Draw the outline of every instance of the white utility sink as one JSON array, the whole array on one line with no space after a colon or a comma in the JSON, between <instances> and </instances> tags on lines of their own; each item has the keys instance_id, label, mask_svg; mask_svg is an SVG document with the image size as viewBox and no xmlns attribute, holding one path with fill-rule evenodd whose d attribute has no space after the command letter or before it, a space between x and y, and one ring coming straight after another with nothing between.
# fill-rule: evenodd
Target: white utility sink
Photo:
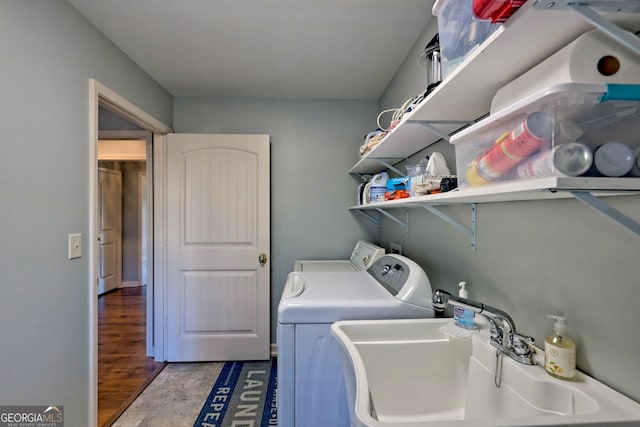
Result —
<instances>
[{"instance_id":1,"label":"white utility sink","mask_svg":"<svg viewBox=\"0 0 640 427\"><path fill-rule=\"evenodd\" d=\"M526 366L506 357L502 358L502 372L500 388L495 385L496 351L489 343L488 326L480 322L480 330L471 334L453 325L452 319L413 319L403 320L340 321L332 325L332 333L343 350L347 391L353 426L385 427L424 426L506 426L561 425L577 423L597 423L633 420L640 423L640 405L579 371L576 381L567 382L551 378L542 368L544 353L537 348L537 366Z\"/></svg>"}]
</instances>

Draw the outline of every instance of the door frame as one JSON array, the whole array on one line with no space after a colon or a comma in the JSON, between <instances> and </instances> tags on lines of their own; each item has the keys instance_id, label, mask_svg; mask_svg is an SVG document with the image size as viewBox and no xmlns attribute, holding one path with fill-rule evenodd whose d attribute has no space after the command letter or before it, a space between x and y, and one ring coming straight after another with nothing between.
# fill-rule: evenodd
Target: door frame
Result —
<instances>
[{"instance_id":1,"label":"door frame","mask_svg":"<svg viewBox=\"0 0 640 427\"><path fill-rule=\"evenodd\" d=\"M166 138L163 136L173 131L169 126L156 119L117 93L93 79L89 79L89 223L88 238L89 275L88 279L89 293L89 393L89 425L94 425L97 419L98 357L98 312L96 279L98 269L97 232L98 219L97 198L98 169L99 105L106 108L154 134L154 155L158 151L163 152ZM147 292L154 296L152 303L148 300L147 308L152 307L158 308L153 313L154 358L164 362L164 284L161 279L164 262L162 249L158 252L156 247L165 245L154 245L154 250L149 252L149 262L154 265L152 277L148 278ZM164 210L156 209L161 201L154 195L164 192L164 169L160 163L159 167L147 172L152 177L154 185L152 190L154 194L153 233L148 236L156 242L164 242ZM147 163L153 165L153 160ZM150 154L151 147L147 147ZM162 256L153 258L158 254Z\"/></svg>"}]
</instances>

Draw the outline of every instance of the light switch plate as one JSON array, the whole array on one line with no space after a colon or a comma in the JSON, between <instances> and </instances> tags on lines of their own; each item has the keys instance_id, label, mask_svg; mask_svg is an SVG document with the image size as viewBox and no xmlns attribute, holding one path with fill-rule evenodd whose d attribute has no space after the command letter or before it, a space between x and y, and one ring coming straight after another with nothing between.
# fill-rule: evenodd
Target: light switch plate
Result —
<instances>
[{"instance_id":1,"label":"light switch plate","mask_svg":"<svg viewBox=\"0 0 640 427\"><path fill-rule=\"evenodd\" d=\"M82 257L82 235L79 233L75 234L69 234L68 239L68 259L74 259Z\"/></svg>"}]
</instances>

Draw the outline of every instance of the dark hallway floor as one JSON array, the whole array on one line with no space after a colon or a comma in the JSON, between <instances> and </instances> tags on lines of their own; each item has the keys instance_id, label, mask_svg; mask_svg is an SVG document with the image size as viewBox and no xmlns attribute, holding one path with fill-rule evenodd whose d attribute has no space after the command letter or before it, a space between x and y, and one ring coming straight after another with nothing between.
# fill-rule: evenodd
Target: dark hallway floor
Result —
<instances>
[{"instance_id":1,"label":"dark hallway floor","mask_svg":"<svg viewBox=\"0 0 640 427\"><path fill-rule=\"evenodd\" d=\"M133 287L129 288L121 288L98 297L98 426L110 426L113 422L156 376L166 363L155 362L152 358L146 356L146 287Z\"/></svg>"}]
</instances>

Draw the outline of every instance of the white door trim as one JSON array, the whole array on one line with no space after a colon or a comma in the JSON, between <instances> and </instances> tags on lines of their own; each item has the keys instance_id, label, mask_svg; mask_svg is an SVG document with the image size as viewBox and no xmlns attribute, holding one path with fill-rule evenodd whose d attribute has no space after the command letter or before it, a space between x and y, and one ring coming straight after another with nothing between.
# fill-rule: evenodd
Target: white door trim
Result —
<instances>
[{"instance_id":1,"label":"white door trim","mask_svg":"<svg viewBox=\"0 0 640 427\"><path fill-rule=\"evenodd\" d=\"M153 134L152 170L147 173L152 174L153 186L153 239L155 243L152 250L149 254L149 262L153 267L147 271L152 275L147 279L154 285L153 302L154 347L156 361L166 361L165 342L165 321L166 305L165 301L166 287L166 205L165 201L166 187L166 152L167 138L166 134Z\"/></svg>"},{"instance_id":2,"label":"white door trim","mask_svg":"<svg viewBox=\"0 0 640 427\"><path fill-rule=\"evenodd\" d=\"M173 131L170 127L156 119L115 92L93 79L89 79L89 86L89 195L89 216L88 243L89 275L88 279L89 291L89 360L89 419L87 425L92 426L97 424L97 399L98 323L97 292L96 282L98 265L97 246L97 184L98 180L97 149L97 143L99 135L99 105L106 107L141 127L157 134L165 134ZM158 320L162 321L163 317L156 312L154 322L154 335L158 336L157 332L163 333L164 327ZM160 360L164 360L163 346L159 346L156 339L156 345L162 353ZM159 288L154 294L162 293L163 289ZM163 233L164 229L160 227L159 231ZM164 242L162 238L157 242Z\"/></svg>"}]
</instances>

